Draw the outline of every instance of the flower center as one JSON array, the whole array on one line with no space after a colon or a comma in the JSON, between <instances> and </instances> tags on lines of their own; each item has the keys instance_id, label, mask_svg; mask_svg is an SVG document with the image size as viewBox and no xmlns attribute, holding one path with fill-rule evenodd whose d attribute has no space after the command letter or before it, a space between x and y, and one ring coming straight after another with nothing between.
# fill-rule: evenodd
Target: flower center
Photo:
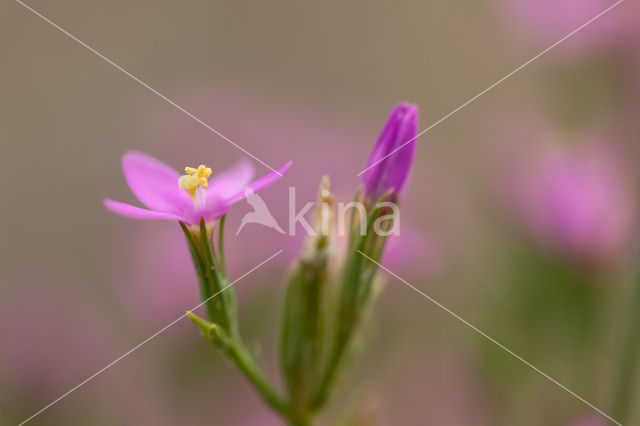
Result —
<instances>
[{"instance_id":1,"label":"flower center","mask_svg":"<svg viewBox=\"0 0 640 426\"><path fill-rule=\"evenodd\" d=\"M186 174L179 178L179 187L187 192L195 204L197 204L197 200L204 195L204 191L202 191L208 187L208 179L212 173L212 169L201 164L198 168L186 167L184 168Z\"/></svg>"}]
</instances>

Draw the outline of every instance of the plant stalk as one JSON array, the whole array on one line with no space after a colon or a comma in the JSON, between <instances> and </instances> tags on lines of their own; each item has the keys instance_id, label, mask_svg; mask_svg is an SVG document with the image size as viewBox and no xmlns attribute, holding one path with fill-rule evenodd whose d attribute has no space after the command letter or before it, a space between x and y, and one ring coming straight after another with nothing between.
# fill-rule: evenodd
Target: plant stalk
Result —
<instances>
[{"instance_id":1,"label":"plant stalk","mask_svg":"<svg viewBox=\"0 0 640 426\"><path fill-rule=\"evenodd\" d=\"M612 409L611 410L612 417L622 424L626 424L629 419L637 374L640 352L640 274L634 278L630 296L627 301L627 305L625 314L622 318L623 322L621 327L623 331L622 338L620 342L619 360L617 364L617 371L613 391Z\"/></svg>"}]
</instances>

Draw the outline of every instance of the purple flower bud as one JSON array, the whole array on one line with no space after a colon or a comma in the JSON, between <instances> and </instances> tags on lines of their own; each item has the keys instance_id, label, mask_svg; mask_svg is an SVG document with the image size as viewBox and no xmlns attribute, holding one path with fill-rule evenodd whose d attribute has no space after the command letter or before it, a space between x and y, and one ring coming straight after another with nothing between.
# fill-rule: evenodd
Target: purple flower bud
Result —
<instances>
[{"instance_id":1,"label":"purple flower bud","mask_svg":"<svg viewBox=\"0 0 640 426\"><path fill-rule=\"evenodd\" d=\"M407 179L414 155L418 123L418 107L407 103L401 103L394 108L370 156L363 176L364 194L365 198L377 200L390 190L393 197L401 195Z\"/></svg>"}]
</instances>

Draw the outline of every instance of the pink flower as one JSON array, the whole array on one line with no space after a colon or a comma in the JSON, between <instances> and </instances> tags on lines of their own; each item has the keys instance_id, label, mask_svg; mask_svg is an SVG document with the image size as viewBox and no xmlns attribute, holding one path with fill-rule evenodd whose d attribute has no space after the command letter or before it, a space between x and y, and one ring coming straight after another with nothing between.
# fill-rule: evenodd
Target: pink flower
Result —
<instances>
[{"instance_id":1,"label":"pink flower","mask_svg":"<svg viewBox=\"0 0 640 426\"><path fill-rule=\"evenodd\" d=\"M551 45L597 16L616 2L610 0L497 0L503 4L508 19L515 29L542 45ZM563 43L570 49L576 52L581 53L605 48L631 46L640 34L637 24L637 20L640 15L640 7L630 2L618 6L596 20L570 38Z\"/></svg>"},{"instance_id":2,"label":"pink flower","mask_svg":"<svg viewBox=\"0 0 640 426\"><path fill-rule=\"evenodd\" d=\"M552 135L536 142L522 155L522 161L518 162L510 179L512 186L511 195L522 218L540 242L580 258L595 260L613 260L626 250L632 233L635 201L629 179L625 172L625 165L612 150L610 144L588 143L575 147L564 146Z\"/></svg>"},{"instance_id":3,"label":"pink flower","mask_svg":"<svg viewBox=\"0 0 640 426\"><path fill-rule=\"evenodd\" d=\"M571 423L570 422L570 426L607 426L611 424L611 423L607 421L601 416L590 416L588 417L583 417Z\"/></svg>"},{"instance_id":4,"label":"pink flower","mask_svg":"<svg viewBox=\"0 0 640 426\"><path fill-rule=\"evenodd\" d=\"M0 304L0 364L3 368L3 381L13 379L21 391L20 397L40 399L52 399L108 362L121 342L106 312L92 302L91 295L78 291L70 291L68 285L55 279L37 276L37 279L25 280L24 286L4 295Z\"/></svg>"},{"instance_id":5,"label":"pink flower","mask_svg":"<svg viewBox=\"0 0 640 426\"><path fill-rule=\"evenodd\" d=\"M150 220L166 220L179 221L189 225L197 225L201 219L210 222L224 216L232 205L245 198L246 193L256 193L274 183L289 169L291 161L281 168L249 184L253 174L253 169L249 163L241 163L229 170L213 176L209 184L208 179L212 174L212 170L202 165L197 168L185 168L186 175L181 176L174 169L154 158L140 152L129 152L124 155L122 163L123 172L128 185L138 200L149 208L146 209L108 199L104 201L105 206L111 211L119 215L137 219Z\"/></svg>"}]
</instances>

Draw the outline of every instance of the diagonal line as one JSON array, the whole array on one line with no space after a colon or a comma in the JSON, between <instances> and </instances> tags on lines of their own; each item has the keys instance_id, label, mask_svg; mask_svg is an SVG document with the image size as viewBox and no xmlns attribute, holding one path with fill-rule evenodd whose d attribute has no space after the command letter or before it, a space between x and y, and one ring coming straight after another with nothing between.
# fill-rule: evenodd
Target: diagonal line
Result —
<instances>
[{"instance_id":1,"label":"diagonal line","mask_svg":"<svg viewBox=\"0 0 640 426\"><path fill-rule=\"evenodd\" d=\"M78 384L59 397L48 404L28 418L22 421L18 426L22 426L82 386L142 346L175 324L182 319L186 317L186 313L185 313L133 347L129 350ZM214 294L189 310L194 311L213 298L232 286L239 281L265 264L284 251L282 249L271 256Z\"/></svg>"},{"instance_id":2,"label":"diagonal line","mask_svg":"<svg viewBox=\"0 0 640 426\"><path fill-rule=\"evenodd\" d=\"M401 149L419 137L438 125L500 84L545 54L583 29L622 3L625 0L618 0L618 1L555 43L550 46L497 81L447 114L443 117L420 132L414 137L396 148L389 153L372 164L357 174L358 177Z\"/></svg>"},{"instance_id":3,"label":"diagonal line","mask_svg":"<svg viewBox=\"0 0 640 426\"><path fill-rule=\"evenodd\" d=\"M541 370L520 356L515 353L499 342L451 310L440 303L417 288L390 270L359 250L356 250L363 256L391 275L393 276L412 289L469 327L473 330L487 339L541 375L593 409L617 425L622 426L622 424L618 422L601 410Z\"/></svg>"},{"instance_id":4,"label":"diagonal line","mask_svg":"<svg viewBox=\"0 0 640 426\"><path fill-rule=\"evenodd\" d=\"M134 80L144 87L170 104L209 130L225 140L272 171L281 176L279 172L221 133L184 108L153 88L149 85L117 64L101 53L88 45L37 11L20 0L15 1L57 29L78 43L86 48L99 57L113 66L121 72Z\"/></svg>"}]
</instances>

